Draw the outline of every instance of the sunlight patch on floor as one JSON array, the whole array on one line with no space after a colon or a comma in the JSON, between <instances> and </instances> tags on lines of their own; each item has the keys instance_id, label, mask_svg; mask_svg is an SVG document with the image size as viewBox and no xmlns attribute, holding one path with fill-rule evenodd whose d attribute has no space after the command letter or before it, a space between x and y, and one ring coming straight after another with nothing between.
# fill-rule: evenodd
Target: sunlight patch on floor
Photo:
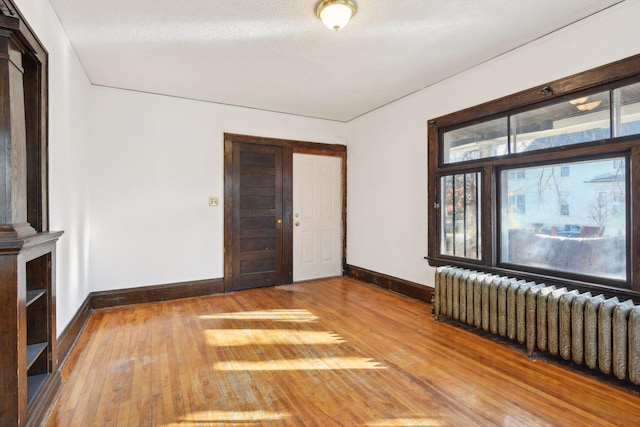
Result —
<instances>
[{"instance_id":1,"label":"sunlight patch on floor","mask_svg":"<svg viewBox=\"0 0 640 427\"><path fill-rule=\"evenodd\" d=\"M254 421L272 421L283 420L291 416L289 413L274 412L266 411L228 411L211 410L207 411L202 411L193 413L182 419L177 423L164 424L165 427L170 427L193 423L197 425L207 425L206 422L237 422L242 423Z\"/></svg>"},{"instance_id":2,"label":"sunlight patch on floor","mask_svg":"<svg viewBox=\"0 0 640 427\"><path fill-rule=\"evenodd\" d=\"M399 427L420 426L424 427L431 426L443 426L447 424L444 421L436 419L428 418L399 418L395 419L388 419L367 423L366 426L375 427L393 427L397 426Z\"/></svg>"},{"instance_id":3,"label":"sunlight patch on floor","mask_svg":"<svg viewBox=\"0 0 640 427\"><path fill-rule=\"evenodd\" d=\"M212 319L248 320L267 320L287 322L312 322L318 320L317 316L305 309L274 309L270 310L249 311L226 313L210 314L198 316L203 320Z\"/></svg>"},{"instance_id":4,"label":"sunlight patch on floor","mask_svg":"<svg viewBox=\"0 0 640 427\"><path fill-rule=\"evenodd\" d=\"M372 369L387 369L378 363L369 358L349 357L319 357L317 358L286 359L263 361L231 361L219 362L214 365L214 369L222 371L276 371L299 370L349 370Z\"/></svg>"},{"instance_id":5,"label":"sunlight patch on floor","mask_svg":"<svg viewBox=\"0 0 640 427\"><path fill-rule=\"evenodd\" d=\"M335 333L326 331L299 331L287 329L241 329L216 329L204 331L207 343L212 346L220 346L271 345L275 344L286 345L337 345L346 342L345 340Z\"/></svg>"}]
</instances>

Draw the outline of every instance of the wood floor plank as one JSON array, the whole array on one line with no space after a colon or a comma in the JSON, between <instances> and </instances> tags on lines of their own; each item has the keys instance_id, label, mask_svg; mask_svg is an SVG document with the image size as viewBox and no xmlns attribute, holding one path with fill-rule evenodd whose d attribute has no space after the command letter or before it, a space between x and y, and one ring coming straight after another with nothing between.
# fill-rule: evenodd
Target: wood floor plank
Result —
<instances>
[{"instance_id":1,"label":"wood floor plank","mask_svg":"<svg viewBox=\"0 0 640 427\"><path fill-rule=\"evenodd\" d=\"M520 350L444 322L434 322L430 306L345 277L291 285L240 291L230 294L109 309L95 312L64 367L62 392L47 421L47 426L261 426L503 426L591 426L640 425L640 396L637 390L577 372L546 360L529 358Z\"/></svg>"}]
</instances>

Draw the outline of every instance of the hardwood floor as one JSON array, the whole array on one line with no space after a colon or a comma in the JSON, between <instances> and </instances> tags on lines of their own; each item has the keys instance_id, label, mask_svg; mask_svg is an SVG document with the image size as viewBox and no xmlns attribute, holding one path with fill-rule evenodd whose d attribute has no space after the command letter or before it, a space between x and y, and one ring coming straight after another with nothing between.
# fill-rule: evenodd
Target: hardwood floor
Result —
<instances>
[{"instance_id":1,"label":"hardwood floor","mask_svg":"<svg viewBox=\"0 0 640 427\"><path fill-rule=\"evenodd\" d=\"M63 371L64 388L48 419L47 426L229 426L453 426L640 425L640 395L539 359L531 359L519 351L447 323L435 322L427 305L348 278L338 278L284 286L240 291L230 294L116 308L93 313L86 328Z\"/></svg>"}]
</instances>

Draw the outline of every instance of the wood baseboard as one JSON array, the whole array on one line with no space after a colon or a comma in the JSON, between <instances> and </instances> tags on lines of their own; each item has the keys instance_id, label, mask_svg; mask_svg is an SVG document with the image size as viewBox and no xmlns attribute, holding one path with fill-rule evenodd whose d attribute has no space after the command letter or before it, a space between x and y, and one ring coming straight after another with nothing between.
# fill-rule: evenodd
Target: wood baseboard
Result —
<instances>
[{"instance_id":1,"label":"wood baseboard","mask_svg":"<svg viewBox=\"0 0 640 427\"><path fill-rule=\"evenodd\" d=\"M345 275L352 278L373 284L379 287L431 304L434 290L430 287L373 271L347 264L345 268Z\"/></svg>"},{"instance_id":2,"label":"wood baseboard","mask_svg":"<svg viewBox=\"0 0 640 427\"><path fill-rule=\"evenodd\" d=\"M84 301L70 322L65 328L57 340L58 365L60 370L64 365L77 339L83 330L91 314L91 293Z\"/></svg>"},{"instance_id":3,"label":"wood baseboard","mask_svg":"<svg viewBox=\"0 0 640 427\"><path fill-rule=\"evenodd\" d=\"M134 288L123 289L91 293L91 309L97 309L136 304L156 302L215 294L224 292L223 279L219 278L162 285L157 285Z\"/></svg>"}]
</instances>

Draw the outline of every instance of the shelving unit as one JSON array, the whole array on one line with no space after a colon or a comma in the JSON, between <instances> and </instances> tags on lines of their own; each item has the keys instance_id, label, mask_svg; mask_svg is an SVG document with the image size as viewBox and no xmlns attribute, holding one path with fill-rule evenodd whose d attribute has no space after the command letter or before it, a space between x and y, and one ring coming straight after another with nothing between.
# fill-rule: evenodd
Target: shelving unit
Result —
<instances>
[{"instance_id":1,"label":"shelving unit","mask_svg":"<svg viewBox=\"0 0 640 427\"><path fill-rule=\"evenodd\" d=\"M56 242L63 232L50 232L48 225L48 215L47 84L48 54L11 0L0 0L0 308L2 315L0 322L0 364L2 371L0 378L0 426L26 426L39 425L62 384L57 361L55 284Z\"/></svg>"},{"instance_id":2,"label":"shelving unit","mask_svg":"<svg viewBox=\"0 0 640 427\"><path fill-rule=\"evenodd\" d=\"M11 397L0 401L0 425L37 425L57 392L61 381L57 365L56 328L55 315L55 268L56 242L62 232L44 232L20 239L12 240L0 239L0 307L7 307L8 316L0 324L0 348L4 349L0 354L0 364L8 375L3 375L0 380L1 395ZM13 335L4 332L14 331Z\"/></svg>"},{"instance_id":3,"label":"shelving unit","mask_svg":"<svg viewBox=\"0 0 640 427\"><path fill-rule=\"evenodd\" d=\"M49 318L52 310L47 299L51 286L51 273L50 269L51 259L51 252L26 262L26 292L27 296L26 305L27 351L27 401L32 403L45 381L52 372L50 361L52 357L48 350L51 346L51 336L56 331L49 331Z\"/></svg>"}]
</instances>

